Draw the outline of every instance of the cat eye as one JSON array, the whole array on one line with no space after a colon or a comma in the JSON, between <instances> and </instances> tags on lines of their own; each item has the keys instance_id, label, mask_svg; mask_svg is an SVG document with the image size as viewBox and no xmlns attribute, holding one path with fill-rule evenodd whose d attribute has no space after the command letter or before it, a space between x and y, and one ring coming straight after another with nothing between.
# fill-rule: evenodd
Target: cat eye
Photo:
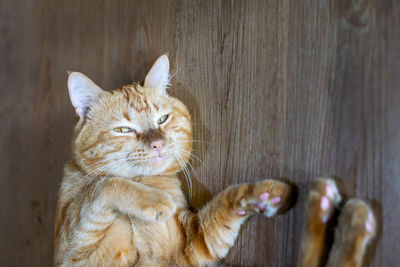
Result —
<instances>
[{"instance_id":1,"label":"cat eye","mask_svg":"<svg viewBox=\"0 0 400 267\"><path fill-rule=\"evenodd\" d=\"M159 118L157 122L159 125L162 124L168 119L169 115L165 115L163 116L160 118Z\"/></svg>"},{"instance_id":2,"label":"cat eye","mask_svg":"<svg viewBox=\"0 0 400 267\"><path fill-rule=\"evenodd\" d=\"M134 129L127 127L118 127L113 129L115 130L113 131L120 133L127 133L134 132Z\"/></svg>"}]
</instances>

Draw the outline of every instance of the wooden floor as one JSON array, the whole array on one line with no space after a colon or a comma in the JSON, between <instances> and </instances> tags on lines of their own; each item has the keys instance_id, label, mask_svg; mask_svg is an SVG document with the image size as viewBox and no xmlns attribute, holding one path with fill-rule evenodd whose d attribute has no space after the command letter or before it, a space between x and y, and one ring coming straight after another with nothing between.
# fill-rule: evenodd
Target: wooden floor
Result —
<instances>
[{"instance_id":1,"label":"wooden floor","mask_svg":"<svg viewBox=\"0 0 400 267\"><path fill-rule=\"evenodd\" d=\"M226 259L227 264L235 266L294 266L297 261L306 195L316 176L329 175L339 178L342 192L348 197L361 197L371 202L380 222L378 241L371 247L367 261L372 266L398 266L400 258L400 2L395 0L313 1L309 0L243 1L205 1L59 0L0 0L0 154L0 266L52 266L54 210L64 162L68 159L70 138L75 119L66 88L66 70L76 70L85 73L105 89L109 90L132 81L142 80L154 60L163 53L168 52L172 62L173 86L171 93L184 101L190 108L193 118L196 143L195 154L200 160L193 159L194 206L199 207L213 195L233 183L252 181L267 177L286 178L298 185L299 193L297 204L287 214L271 219L254 217L244 226L237 243Z\"/></svg>"}]
</instances>

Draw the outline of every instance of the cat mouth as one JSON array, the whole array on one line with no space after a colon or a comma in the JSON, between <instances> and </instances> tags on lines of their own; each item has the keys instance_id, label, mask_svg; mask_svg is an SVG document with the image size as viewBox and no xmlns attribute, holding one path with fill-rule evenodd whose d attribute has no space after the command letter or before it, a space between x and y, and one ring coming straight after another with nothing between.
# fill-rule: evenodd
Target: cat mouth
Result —
<instances>
[{"instance_id":1,"label":"cat mouth","mask_svg":"<svg viewBox=\"0 0 400 267\"><path fill-rule=\"evenodd\" d=\"M157 155L155 156L149 161L150 165L155 165L153 164L158 165L164 163L165 163L168 158L167 155Z\"/></svg>"},{"instance_id":2,"label":"cat mouth","mask_svg":"<svg viewBox=\"0 0 400 267\"><path fill-rule=\"evenodd\" d=\"M162 156L160 155L156 157L153 161L154 162L159 163L165 160L166 159Z\"/></svg>"}]
</instances>

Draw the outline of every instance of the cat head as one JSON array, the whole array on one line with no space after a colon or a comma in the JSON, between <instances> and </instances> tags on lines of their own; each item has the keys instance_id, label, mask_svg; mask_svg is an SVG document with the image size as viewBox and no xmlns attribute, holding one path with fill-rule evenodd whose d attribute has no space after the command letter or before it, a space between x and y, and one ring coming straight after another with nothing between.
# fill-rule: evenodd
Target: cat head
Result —
<instances>
[{"instance_id":1,"label":"cat head","mask_svg":"<svg viewBox=\"0 0 400 267\"><path fill-rule=\"evenodd\" d=\"M169 60L165 54L155 62L146 77L143 86L136 84L128 85L110 92L104 91L84 75L78 72L71 72L68 79L69 94L79 120L76 126L72 143L72 152L74 160L86 173L94 175L106 175L122 177L132 177L177 173L188 161L192 146L192 133L190 116L186 107L181 101L168 95L166 90L169 85Z\"/></svg>"}]
</instances>

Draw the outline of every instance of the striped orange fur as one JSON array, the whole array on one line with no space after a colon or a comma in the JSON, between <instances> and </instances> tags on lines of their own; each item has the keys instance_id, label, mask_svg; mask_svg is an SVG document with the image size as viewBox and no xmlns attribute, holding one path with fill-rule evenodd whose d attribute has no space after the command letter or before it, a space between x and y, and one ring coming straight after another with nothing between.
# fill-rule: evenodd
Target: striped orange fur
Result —
<instances>
[{"instance_id":1,"label":"striped orange fur","mask_svg":"<svg viewBox=\"0 0 400 267\"><path fill-rule=\"evenodd\" d=\"M285 183L268 179L254 184L234 185L223 191L197 213L190 211L177 176L190 157L192 145L191 117L183 103L167 94L169 63L167 56L162 56L156 62L146 77L143 87L135 83L110 92L103 91L88 78L82 74L74 72L69 75L68 84L72 103L79 118L73 134L71 160L65 165L64 174L57 205L55 227L55 266L206 266L215 264L225 256L234 243L242 223L252 214L261 213L270 218L287 207L291 188Z\"/></svg>"}]
</instances>

